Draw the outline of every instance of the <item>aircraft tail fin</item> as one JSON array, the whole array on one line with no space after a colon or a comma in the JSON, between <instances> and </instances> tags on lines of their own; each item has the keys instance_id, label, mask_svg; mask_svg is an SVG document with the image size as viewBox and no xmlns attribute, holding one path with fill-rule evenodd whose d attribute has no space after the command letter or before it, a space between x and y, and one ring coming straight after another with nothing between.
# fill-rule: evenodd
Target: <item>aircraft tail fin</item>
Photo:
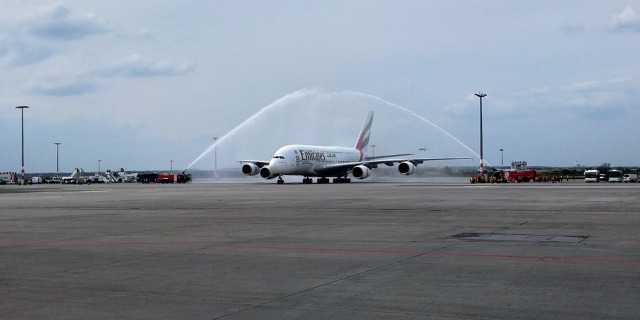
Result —
<instances>
[{"instance_id":1,"label":"aircraft tail fin","mask_svg":"<svg viewBox=\"0 0 640 320\"><path fill-rule=\"evenodd\" d=\"M370 137L373 118L374 113L373 111L369 111L366 118L357 140L355 145L355 149L362 151L365 150L368 146Z\"/></svg>"}]
</instances>

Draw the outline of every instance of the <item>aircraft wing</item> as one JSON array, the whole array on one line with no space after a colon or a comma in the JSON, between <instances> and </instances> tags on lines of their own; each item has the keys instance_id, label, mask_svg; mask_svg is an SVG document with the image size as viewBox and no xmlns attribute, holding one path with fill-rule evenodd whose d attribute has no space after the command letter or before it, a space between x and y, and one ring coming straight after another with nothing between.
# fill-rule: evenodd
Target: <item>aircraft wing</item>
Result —
<instances>
[{"instance_id":1,"label":"aircraft wing","mask_svg":"<svg viewBox=\"0 0 640 320\"><path fill-rule=\"evenodd\" d=\"M442 158L404 158L388 159L384 159L369 161L364 161L360 164L369 165L374 167L380 164L384 164L388 166L393 166L394 163L407 162L405 161L411 162L414 164L422 164L423 162L430 161L454 160L474 159L470 157L444 157Z\"/></svg>"},{"instance_id":2,"label":"aircraft wing","mask_svg":"<svg viewBox=\"0 0 640 320\"><path fill-rule=\"evenodd\" d=\"M386 158L398 157L403 156L410 156L414 154L394 154L392 155L387 155L375 156L365 157L365 161L373 160L377 159Z\"/></svg>"},{"instance_id":3,"label":"aircraft wing","mask_svg":"<svg viewBox=\"0 0 640 320\"><path fill-rule=\"evenodd\" d=\"M269 165L270 161L258 160L238 160L241 164L248 163L253 164L261 168L264 166L265 166Z\"/></svg>"},{"instance_id":4,"label":"aircraft wing","mask_svg":"<svg viewBox=\"0 0 640 320\"><path fill-rule=\"evenodd\" d=\"M414 164L421 164L426 161L454 160L474 159L470 157L444 157L442 158L396 158L392 158L376 160L368 160L357 162L342 163L336 164L323 165L319 165L313 168L316 173L320 175L324 174L329 175L338 172L350 171L350 170L359 165L364 165L371 168L376 168L380 164L384 164L388 166L392 166L396 163L407 162L411 162Z\"/></svg>"}]
</instances>

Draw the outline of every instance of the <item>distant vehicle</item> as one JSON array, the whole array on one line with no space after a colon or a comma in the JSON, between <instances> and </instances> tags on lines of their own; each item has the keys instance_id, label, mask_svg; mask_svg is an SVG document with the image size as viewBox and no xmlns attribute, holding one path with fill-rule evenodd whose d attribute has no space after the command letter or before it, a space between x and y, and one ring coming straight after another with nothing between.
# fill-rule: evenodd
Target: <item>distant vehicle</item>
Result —
<instances>
[{"instance_id":1,"label":"distant vehicle","mask_svg":"<svg viewBox=\"0 0 640 320\"><path fill-rule=\"evenodd\" d=\"M189 181L191 181L191 176L190 174L178 173L160 173L158 174L157 175L157 183L185 183Z\"/></svg>"},{"instance_id":2,"label":"distant vehicle","mask_svg":"<svg viewBox=\"0 0 640 320\"><path fill-rule=\"evenodd\" d=\"M0 184L16 184L18 181L18 177L16 172L0 172Z\"/></svg>"},{"instance_id":3,"label":"distant vehicle","mask_svg":"<svg viewBox=\"0 0 640 320\"><path fill-rule=\"evenodd\" d=\"M621 170L615 169L611 169L613 170L609 170L608 181L611 182L616 182L621 183L623 180L623 174Z\"/></svg>"},{"instance_id":4,"label":"distant vehicle","mask_svg":"<svg viewBox=\"0 0 640 320\"><path fill-rule=\"evenodd\" d=\"M130 173L132 174L126 173L126 172L124 168L122 168L118 171L107 170L106 174L106 178L109 182L118 183L128 183L135 182L138 176L138 173Z\"/></svg>"},{"instance_id":5,"label":"distant vehicle","mask_svg":"<svg viewBox=\"0 0 640 320\"><path fill-rule=\"evenodd\" d=\"M43 182L45 184L57 184L61 183L61 178L58 176L51 177L49 176L45 176Z\"/></svg>"},{"instance_id":6,"label":"distant vehicle","mask_svg":"<svg viewBox=\"0 0 640 320\"><path fill-rule=\"evenodd\" d=\"M597 170L587 170L584 172L585 182L589 183L590 182L599 182L600 180L600 172Z\"/></svg>"},{"instance_id":7,"label":"distant vehicle","mask_svg":"<svg viewBox=\"0 0 640 320\"><path fill-rule=\"evenodd\" d=\"M147 173L143 174L138 174L137 178L137 182L142 183L156 183L158 177L158 173Z\"/></svg>"},{"instance_id":8,"label":"distant vehicle","mask_svg":"<svg viewBox=\"0 0 640 320\"><path fill-rule=\"evenodd\" d=\"M61 178L61 182L66 184L69 183L77 183L82 176L82 175L84 172L82 168L75 168L71 175L70 176L66 176Z\"/></svg>"},{"instance_id":9,"label":"distant vehicle","mask_svg":"<svg viewBox=\"0 0 640 320\"><path fill-rule=\"evenodd\" d=\"M95 173L95 175L87 178L87 181L93 183L109 183L112 181L109 181L106 177L99 174L100 173Z\"/></svg>"},{"instance_id":10,"label":"distant vehicle","mask_svg":"<svg viewBox=\"0 0 640 320\"><path fill-rule=\"evenodd\" d=\"M34 184L40 184L44 183L44 181L43 177L39 176L35 176L31 178L31 183Z\"/></svg>"},{"instance_id":11,"label":"distant vehicle","mask_svg":"<svg viewBox=\"0 0 640 320\"><path fill-rule=\"evenodd\" d=\"M606 174L602 173L600 173L599 176L599 180L602 181L608 181L608 178Z\"/></svg>"},{"instance_id":12,"label":"distant vehicle","mask_svg":"<svg viewBox=\"0 0 640 320\"><path fill-rule=\"evenodd\" d=\"M624 174L623 177L623 182L628 183L626 182L634 183L638 181L638 174Z\"/></svg>"},{"instance_id":13,"label":"distant vehicle","mask_svg":"<svg viewBox=\"0 0 640 320\"><path fill-rule=\"evenodd\" d=\"M536 178L536 171L532 169L528 169L526 161L516 161L511 163L511 169L503 170L496 171L492 176L492 182L525 182L534 181Z\"/></svg>"}]
</instances>

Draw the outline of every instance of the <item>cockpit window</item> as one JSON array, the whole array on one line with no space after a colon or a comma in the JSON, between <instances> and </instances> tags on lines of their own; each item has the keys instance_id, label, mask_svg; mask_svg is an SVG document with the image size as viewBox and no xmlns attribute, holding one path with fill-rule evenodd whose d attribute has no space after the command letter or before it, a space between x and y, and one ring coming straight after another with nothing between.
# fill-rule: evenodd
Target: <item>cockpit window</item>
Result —
<instances>
[{"instance_id":1,"label":"cockpit window","mask_svg":"<svg viewBox=\"0 0 640 320\"><path fill-rule=\"evenodd\" d=\"M284 160L285 159L284 156L280 156L277 155L273 156L273 159L283 159Z\"/></svg>"}]
</instances>

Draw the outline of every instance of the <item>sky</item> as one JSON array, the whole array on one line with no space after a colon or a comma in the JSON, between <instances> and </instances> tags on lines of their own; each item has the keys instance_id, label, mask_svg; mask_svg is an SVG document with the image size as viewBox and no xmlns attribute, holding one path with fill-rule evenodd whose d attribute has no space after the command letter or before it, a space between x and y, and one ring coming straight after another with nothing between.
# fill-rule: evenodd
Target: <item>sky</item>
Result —
<instances>
[{"instance_id":1,"label":"sky","mask_svg":"<svg viewBox=\"0 0 640 320\"><path fill-rule=\"evenodd\" d=\"M485 160L494 165L518 160L541 166L597 166L607 161L613 166L640 166L640 2L632 1L258 1L74 0L56 2L0 0L0 164L0 171L21 171L22 112L14 107L24 105L24 154L25 172L71 172L77 166L89 171L124 168L129 171L228 168L240 167L237 159L268 160L279 146L289 143L310 143L352 146L368 110L376 111L371 138L375 154L406 152L426 156L470 156L476 159L459 165L477 165L480 151L480 111L477 93L487 93L483 101L483 150Z\"/></svg>"}]
</instances>

